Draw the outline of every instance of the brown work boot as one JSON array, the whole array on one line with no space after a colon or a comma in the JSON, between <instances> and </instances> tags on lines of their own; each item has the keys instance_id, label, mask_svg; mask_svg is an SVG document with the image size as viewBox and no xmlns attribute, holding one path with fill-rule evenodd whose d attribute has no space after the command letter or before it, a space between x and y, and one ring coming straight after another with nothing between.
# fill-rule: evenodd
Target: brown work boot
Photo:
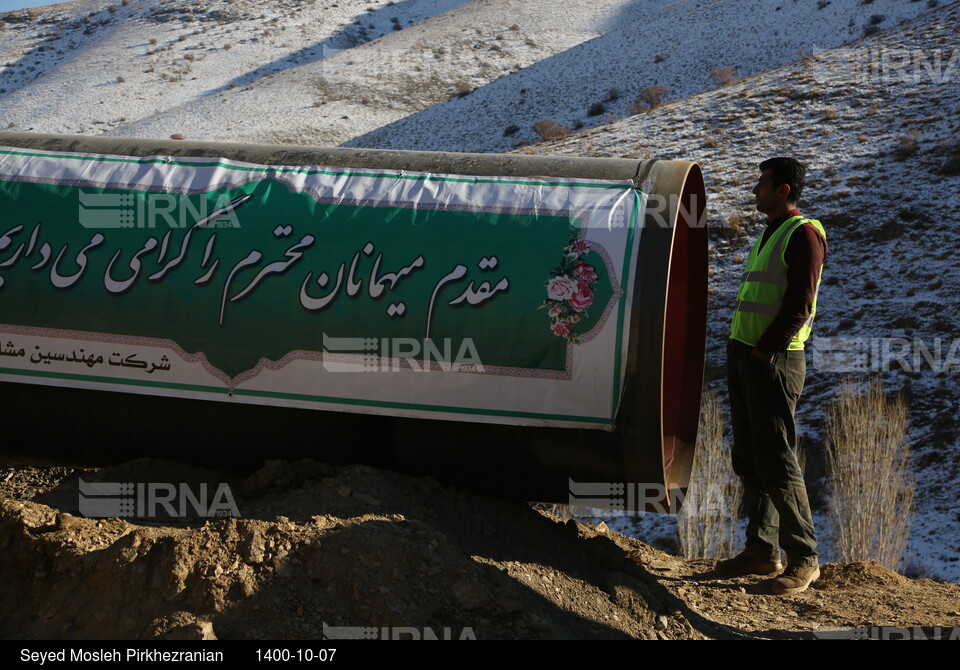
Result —
<instances>
[{"instance_id":1,"label":"brown work boot","mask_svg":"<svg viewBox=\"0 0 960 670\"><path fill-rule=\"evenodd\" d=\"M738 576L754 574L759 575L768 575L781 571L784 567L778 559L757 559L742 552L733 558L719 561L715 567L714 572L723 576Z\"/></svg>"},{"instance_id":2,"label":"brown work boot","mask_svg":"<svg viewBox=\"0 0 960 670\"><path fill-rule=\"evenodd\" d=\"M802 566L788 565L784 573L773 581L771 587L774 594L781 595L793 595L804 591L813 582L820 576L820 570L818 565L810 566Z\"/></svg>"}]
</instances>

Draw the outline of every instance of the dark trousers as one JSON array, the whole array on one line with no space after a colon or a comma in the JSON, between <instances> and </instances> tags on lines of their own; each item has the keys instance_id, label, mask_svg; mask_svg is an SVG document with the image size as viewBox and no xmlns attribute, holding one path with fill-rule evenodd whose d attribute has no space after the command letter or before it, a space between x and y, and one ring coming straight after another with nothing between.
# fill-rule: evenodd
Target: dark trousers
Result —
<instances>
[{"instance_id":1,"label":"dark trousers","mask_svg":"<svg viewBox=\"0 0 960 670\"><path fill-rule=\"evenodd\" d=\"M786 553L788 565L809 566L818 564L817 543L804 480L798 461L794 412L805 381L805 355L803 350L779 352L772 363L762 361L751 355L751 347L732 340L728 346L727 369L734 443L732 453L733 468L744 484L744 508L748 517L746 552L757 559L778 559L781 546Z\"/></svg>"}]
</instances>

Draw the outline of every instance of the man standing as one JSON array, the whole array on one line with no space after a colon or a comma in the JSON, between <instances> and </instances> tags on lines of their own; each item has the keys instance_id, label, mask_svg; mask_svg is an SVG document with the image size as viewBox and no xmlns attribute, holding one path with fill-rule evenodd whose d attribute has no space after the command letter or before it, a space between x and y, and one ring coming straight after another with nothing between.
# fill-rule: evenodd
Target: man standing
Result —
<instances>
[{"instance_id":1,"label":"man standing","mask_svg":"<svg viewBox=\"0 0 960 670\"><path fill-rule=\"evenodd\" d=\"M788 567L772 584L774 594L793 594L805 590L819 575L817 542L803 476L799 466L794 414L805 380L804 342L810 335L823 262L827 253L826 236L820 221L804 219L797 208L805 178L805 167L793 158L777 157L760 163L760 176L753 190L757 210L766 215L769 225L750 253L737 297L728 346L728 383L734 441L733 468L744 484L744 507L749 518L745 550L733 558L718 562L716 571L722 575L771 574L781 571L780 546L785 550Z\"/></svg>"}]
</instances>

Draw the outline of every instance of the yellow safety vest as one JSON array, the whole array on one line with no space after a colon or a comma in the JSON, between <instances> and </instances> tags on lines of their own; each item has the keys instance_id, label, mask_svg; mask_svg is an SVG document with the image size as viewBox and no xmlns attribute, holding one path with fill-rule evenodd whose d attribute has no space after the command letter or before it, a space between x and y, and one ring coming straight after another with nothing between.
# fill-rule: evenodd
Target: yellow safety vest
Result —
<instances>
[{"instance_id":1,"label":"yellow safety vest","mask_svg":"<svg viewBox=\"0 0 960 670\"><path fill-rule=\"evenodd\" d=\"M791 234L805 223L811 223L825 239L827 234L819 221L796 216L782 223L761 248L762 235L755 243L748 258L737 296L737 302L732 321L730 337L741 341L755 347L778 313L786 290L788 266L783 257ZM816 294L820 284L821 267L810 315L808 319L788 344L787 350L803 350L805 341L809 338L817 304Z\"/></svg>"}]
</instances>

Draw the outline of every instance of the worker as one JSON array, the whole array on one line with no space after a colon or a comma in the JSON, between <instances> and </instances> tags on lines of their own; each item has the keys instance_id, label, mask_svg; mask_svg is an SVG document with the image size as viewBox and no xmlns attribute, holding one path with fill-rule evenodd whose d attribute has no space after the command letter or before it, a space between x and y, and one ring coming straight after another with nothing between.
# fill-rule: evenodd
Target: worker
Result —
<instances>
[{"instance_id":1,"label":"worker","mask_svg":"<svg viewBox=\"0 0 960 670\"><path fill-rule=\"evenodd\" d=\"M798 460L795 409L805 381L804 343L811 333L823 263L827 253L826 234L819 221L804 218L797 207L805 181L805 167L794 158L778 157L763 161L759 166L760 175L753 190L757 210L766 216L768 226L752 248L738 292L727 350L728 384L734 442L732 452L733 468L744 485L744 507L748 520L745 551L716 565L716 572L727 577L751 574L773 575L784 569L779 556L781 546L786 554L787 569L770 584L774 593L787 595L801 592L819 577L817 541L805 484Z\"/></svg>"}]
</instances>

